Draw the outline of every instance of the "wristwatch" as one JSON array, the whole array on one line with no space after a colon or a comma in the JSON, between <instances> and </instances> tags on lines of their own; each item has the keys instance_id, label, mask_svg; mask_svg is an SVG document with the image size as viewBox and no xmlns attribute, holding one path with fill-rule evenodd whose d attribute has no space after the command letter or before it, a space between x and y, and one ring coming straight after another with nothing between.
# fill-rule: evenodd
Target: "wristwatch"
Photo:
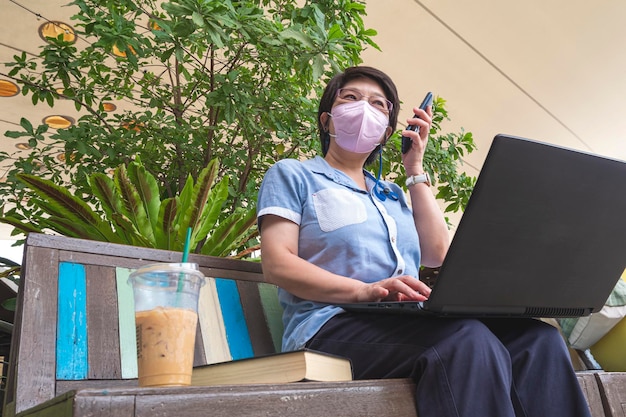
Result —
<instances>
[{"instance_id":1,"label":"wristwatch","mask_svg":"<svg viewBox=\"0 0 626 417\"><path fill-rule=\"evenodd\" d=\"M431 186L431 182L429 174L425 172L419 175L409 176L406 180L405 186L409 187L416 184L422 183L426 183L429 187Z\"/></svg>"}]
</instances>

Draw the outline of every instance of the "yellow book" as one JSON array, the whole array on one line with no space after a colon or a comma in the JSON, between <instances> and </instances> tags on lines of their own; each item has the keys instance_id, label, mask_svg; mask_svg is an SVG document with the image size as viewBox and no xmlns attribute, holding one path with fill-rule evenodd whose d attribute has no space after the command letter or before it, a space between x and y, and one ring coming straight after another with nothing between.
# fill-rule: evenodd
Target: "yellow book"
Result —
<instances>
[{"instance_id":1,"label":"yellow book","mask_svg":"<svg viewBox=\"0 0 626 417\"><path fill-rule=\"evenodd\" d=\"M302 381L345 381L352 380L352 367L349 359L307 349L285 352L200 366L193 368L191 385L200 386L212 385L235 384L284 383Z\"/></svg>"}]
</instances>

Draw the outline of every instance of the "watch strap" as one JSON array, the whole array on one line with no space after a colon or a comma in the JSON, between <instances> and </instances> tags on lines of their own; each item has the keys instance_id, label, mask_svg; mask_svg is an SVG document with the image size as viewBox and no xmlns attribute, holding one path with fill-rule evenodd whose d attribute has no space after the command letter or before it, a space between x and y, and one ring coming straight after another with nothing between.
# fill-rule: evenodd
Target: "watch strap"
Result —
<instances>
[{"instance_id":1,"label":"watch strap","mask_svg":"<svg viewBox=\"0 0 626 417\"><path fill-rule=\"evenodd\" d=\"M423 173L418 175L416 175L407 177L405 185L408 187L417 184L421 183L425 183L429 186L431 186L430 175L426 172Z\"/></svg>"}]
</instances>

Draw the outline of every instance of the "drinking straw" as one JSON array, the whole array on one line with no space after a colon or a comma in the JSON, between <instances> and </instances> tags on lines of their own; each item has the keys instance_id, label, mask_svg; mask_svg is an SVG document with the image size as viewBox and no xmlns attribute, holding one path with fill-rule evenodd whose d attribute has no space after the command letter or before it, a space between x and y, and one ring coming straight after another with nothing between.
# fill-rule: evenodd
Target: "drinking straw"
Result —
<instances>
[{"instance_id":1,"label":"drinking straw","mask_svg":"<svg viewBox=\"0 0 626 417\"><path fill-rule=\"evenodd\" d=\"M183 251L182 263L186 263L188 258L190 242L191 239L192 227L188 227Z\"/></svg>"},{"instance_id":2,"label":"drinking straw","mask_svg":"<svg viewBox=\"0 0 626 417\"><path fill-rule=\"evenodd\" d=\"M190 241L191 239L192 227L188 227L185 241L184 246L182 259L182 263L186 263L188 258L189 252ZM177 291L179 294L182 290L183 281L182 280L182 273L179 278L177 289Z\"/></svg>"}]
</instances>

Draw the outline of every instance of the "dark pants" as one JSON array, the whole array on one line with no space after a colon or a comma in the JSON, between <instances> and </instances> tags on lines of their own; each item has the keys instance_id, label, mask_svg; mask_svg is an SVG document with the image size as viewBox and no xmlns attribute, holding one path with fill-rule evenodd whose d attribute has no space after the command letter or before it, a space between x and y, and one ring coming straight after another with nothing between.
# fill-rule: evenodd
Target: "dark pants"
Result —
<instances>
[{"instance_id":1,"label":"dark pants","mask_svg":"<svg viewBox=\"0 0 626 417\"><path fill-rule=\"evenodd\" d=\"M352 361L355 379L396 378L410 377L415 381L418 417L447 417L454 416L477 417L546 417L590 417L589 409L573 370L569 354L560 333L551 325L532 319L441 319L410 316L355 313L345 313L331 319L306 346L309 348L347 357Z\"/></svg>"}]
</instances>

